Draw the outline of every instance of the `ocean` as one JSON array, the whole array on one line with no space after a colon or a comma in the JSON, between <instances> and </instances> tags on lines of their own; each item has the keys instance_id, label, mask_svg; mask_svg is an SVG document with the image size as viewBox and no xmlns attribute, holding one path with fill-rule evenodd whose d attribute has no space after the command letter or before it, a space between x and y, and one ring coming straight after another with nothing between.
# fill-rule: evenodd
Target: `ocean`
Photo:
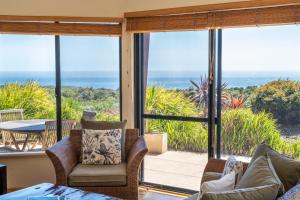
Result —
<instances>
[{"instance_id":1,"label":"ocean","mask_svg":"<svg viewBox=\"0 0 300 200\"><path fill-rule=\"evenodd\" d=\"M85 87L117 89L119 89L119 77L118 72L106 71L94 71L92 72L62 72L61 78L62 82L62 86ZM225 71L223 74L223 82L227 83L228 87L238 87L257 86L262 85L273 80L284 79L288 79L298 81L300 81L300 71L294 72L269 72L265 71L261 72L246 72L248 71L240 72L235 72ZM147 83L149 85L158 85L173 89L185 89L191 86L190 79L198 83L200 81L200 77L207 77L207 72L194 71L184 72L158 71L153 72L149 71ZM24 83L31 80L38 81L43 86L55 86L55 72L6 72L0 71L0 85L13 82Z\"/></svg>"}]
</instances>

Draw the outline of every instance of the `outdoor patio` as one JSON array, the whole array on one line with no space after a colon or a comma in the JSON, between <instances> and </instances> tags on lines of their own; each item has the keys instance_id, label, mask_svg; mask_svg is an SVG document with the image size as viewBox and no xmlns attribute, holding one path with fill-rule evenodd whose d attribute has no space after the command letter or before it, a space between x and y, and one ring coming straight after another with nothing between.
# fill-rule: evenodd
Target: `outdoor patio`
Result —
<instances>
[{"instance_id":1,"label":"outdoor patio","mask_svg":"<svg viewBox=\"0 0 300 200\"><path fill-rule=\"evenodd\" d=\"M147 182L175 187L198 191L200 187L200 183L204 169L208 160L208 156L207 153L200 153L177 151L168 151L164 153L156 155L152 154L147 154L144 161L145 165L145 181ZM244 162L250 162L250 157L236 156L237 159ZM228 158L228 155L223 155L222 159Z\"/></svg>"},{"instance_id":2,"label":"outdoor patio","mask_svg":"<svg viewBox=\"0 0 300 200\"><path fill-rule=\"evenodd\" d=\"M145 181L148 182L165 185L182 188L193 190L199 190L200 186L200 183L204 169L208 159L207 153L197 153L177 151L168 151L164 153L157 155L152 154L148 154L145 158Z\"/></svg>"}]
</instances>

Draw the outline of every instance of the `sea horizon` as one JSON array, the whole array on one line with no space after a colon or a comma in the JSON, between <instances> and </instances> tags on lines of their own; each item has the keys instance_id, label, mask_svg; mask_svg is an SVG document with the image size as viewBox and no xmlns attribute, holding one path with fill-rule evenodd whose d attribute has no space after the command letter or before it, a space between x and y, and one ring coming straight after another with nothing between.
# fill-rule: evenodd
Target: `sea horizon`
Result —
<instances>
[{"instance_id":1,"label":"sea horizon","mask_svg":"<svg viewBox=\"0 0 300 200\"><path fill-rule=\"evenodd\" d=\"M222 73L222 82L227 84L228 88L236 87L259 86L274 80L285 79L300 81L300 71L228 71L224 70ZM98 88L119 89L119 71L100 71L62 71L61 75L62 85L64 87L87 87ZM148 76L147 85L158 85L169 88L180 89L186 89L192 86L191 81L200 82L200 78L207 77L207 72L201 71L165 71L162 70L158 71L149 71ZM37 81L43 86L55 86L55 71L7 71L0 71L0 85L3 85L7 83L13 83L17 82L22 84L28 81Z\"/></svg>"}]
</instances>

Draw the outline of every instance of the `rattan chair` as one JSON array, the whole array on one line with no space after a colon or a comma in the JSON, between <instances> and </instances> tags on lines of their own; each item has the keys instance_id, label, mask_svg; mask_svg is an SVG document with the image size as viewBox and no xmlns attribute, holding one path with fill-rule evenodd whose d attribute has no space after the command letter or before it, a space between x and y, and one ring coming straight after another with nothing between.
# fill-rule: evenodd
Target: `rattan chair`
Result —
<instances>
[{"instance_id":1,"label":"rattan chair","mask_svg":"<svg viewBox=\"0 0 300 200\"><path fill-rule=\"evenodd\" d=\"M69 174L70 175L76 167L81 166L80 159L82 132L81 130L72 130L70 136L70 137L65 138L50 148L45 151L51 160L54 166L56 174L56 184L72 187L89 191L101 193L125 199L134 200L138 200L139 172L140 165L148 150L144 138L139 136L139 133L137 129L127 129L126 132L125 150L126 154L126 162L121 165L115 165L103 166L99 165L95 167L90 165L85 167L87 172L89 175L85 179L91 178L95 181L87 183L86 180L80 180L86 185L72 185ZM120 166L124 167L125 179L125 184L120 184L115 180L115 184L109 184L105 185L105 181L98 185L99 182L104 181L99 179L96 174L92 172L92 168L97 168L97 171L104 175L108 179L110 178L115 179L116 174L112 175L110 170L112 170Z\"/></svg>"},{"instance_id":2,"label":"rattan chair","mask_svg":"<svg viewBox=\"0 0 300 200\"><path fill-rule=\"evenodd\" d=\"M44 150L50 147L56 143L57 139L57 122L55 121L46 121L45 124L45 132L43 133L41 138L42 148ZM62 120L62 136L63 138L69 136L71 130L75 128L76 126L76 121L74 120Z\"/></svg>"},{"instance_id":3,"label":"rattan chair","mask_svg":"<svg viewBox=\"0 0 300 200\"><path fill-rule=\"evenodd\" d=\"M19 120L23 120L23 109L13 109L11 110L0 110L0 122L11 121ZM6 131L1 131L2 135L2 140L4 145L7 146L11 146L13 143L13 141L11 137L10 132ZM24 143L26 136L27 135L23 134L14 133L14 136L17 142L20 143Z\"/></svg>"}]
</instances>

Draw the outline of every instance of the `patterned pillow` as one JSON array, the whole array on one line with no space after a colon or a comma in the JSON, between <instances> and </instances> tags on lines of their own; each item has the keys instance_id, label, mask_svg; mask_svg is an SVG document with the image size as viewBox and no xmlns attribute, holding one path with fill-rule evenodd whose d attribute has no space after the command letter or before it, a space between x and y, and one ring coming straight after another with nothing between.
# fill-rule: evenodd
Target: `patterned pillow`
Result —
<instances>
[{"instance_id":1,"label":"patterned pillow","mask_svg":"<svg viewBox=\"0 0 300 200\"><path fill-rule=\"evenodd\" d=\"M295 186L284 194L283 196L277 199L278 200L299 200L300 198L300 182L299 184Z\"/></svg>"},{"instance_id":2,"label":"patterned pillow","mask_svg":"<svg viewBox=\"0 0 300 200\"><path fill-rule=\"evenodd\" d=\"M100 130L84 129L82 135L82 164L93 164L112 165L121 164L121 141L122 129Z\"/></svg>"},{"instance_id":3,"label":"patterned pillow","mask_svg":"<svg viewBox=\"0 0 300 200\"><path fill-rule=\"evenodd\" d=\"M239 182L243 174L243 165L241 161L237 161L237 159L233 156L229 156L229 157L226 162L224 168L222 175L222 177L230 173L234 170L236 173L236 185Z\"/></svg>"}]
</instances>

